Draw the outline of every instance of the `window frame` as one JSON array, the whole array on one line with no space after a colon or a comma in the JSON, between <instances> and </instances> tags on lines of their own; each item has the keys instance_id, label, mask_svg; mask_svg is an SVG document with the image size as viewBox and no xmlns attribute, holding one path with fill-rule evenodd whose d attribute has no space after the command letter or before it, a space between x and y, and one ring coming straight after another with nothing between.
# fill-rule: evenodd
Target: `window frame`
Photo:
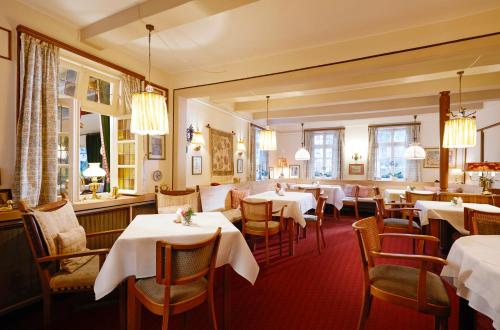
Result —
<instances>
[{"instance_id":1,"label":"window frame","mask_svg":"<svg viewBox=\"0 0 500 330\"><path fill-rule=\"evenodd\" d=\"M342 155L338 145L339 141L339 132L336 132L336 130L329 130L315 131L310 131L310 136L311 142L309 143L310 147L310 152L311 158L308 162L308 164L311 168L308 173L308 177L314 179L324 179L335 180L340 178L341 170L339 167L337 170L337 174L334 173L334 169L333 162L335 158L340 159ZM323 165L322 168L326 168L326 150L331 148L332 152L332 164L331 175L330 177L324 176L315 176L315 163L317 159L315 155L315 149L323 149L323 153L322 160ZM323 143L319 145L315 145L315 136L323 136ZM333 135L333 140L331 144L326 144L326 135ZM337 152L335 156L335 148ZM336 133L337 137L335 138Z\"/></svg>"},{"instance_id":2,"label":"window frame","mask_svg":"<svg viewBox=\"0 0 500 330\"><path fill-rule=\"evenodd\" d=\"M386 127L381 127L376 129L375 134L375 148L376 158L377 164L375 164L375 179L385 181L387 180L391 181L394 176L389 173L389 177L384 178L381 172L381 166L382 160L380 156L380 149L386 147L390 147L391 157L383 159L390 159L390 162L393 162L397 159L399 159L401 164L400 168L402 177L396 177L397 180L406 180L406 167L407 165L403 154L399 157L395 157L396 152L395 151L396 147L401 147L406 148L408 144L407 127L405 126L388 126ZM391 132L391 138L389 142L379 142L378 134L380 130L386 130ZM403 131L406 136L404 141L400 142L394 142L395 131ZM392 174L395 174L393 168Z\"/></svg>"}]
</instances>

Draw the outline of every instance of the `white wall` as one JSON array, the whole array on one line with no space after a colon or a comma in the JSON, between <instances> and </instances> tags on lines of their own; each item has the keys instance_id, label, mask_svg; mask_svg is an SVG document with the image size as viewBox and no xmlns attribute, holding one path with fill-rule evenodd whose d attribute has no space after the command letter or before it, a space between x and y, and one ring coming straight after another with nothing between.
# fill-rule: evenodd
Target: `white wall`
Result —
<instances>
[{"instance_id":1,"label":"white wall","mask_svg":"<svg viewBox=\"0 0 500 330\"><path fill-rule=\"evenodd\" d=\"M195 129L199 128L202 132L205 142L205 146L199 151L195 151L189 146L186 154L186 147L179 148L183 150L178 150L179 154L185 153L185 160L186 172L185 170L186 187L194 187L197 185L207 185L213 182L232 182L232 177L239 177L242 182L246 181L248 168L248 156L246 152L240 157L236 152L238 138L242 138L245 143L247 151L249 150L248 143L248 122L203 101L195 99L191 99L187 100L186 123L187 126L192 125ZM211 174L211 163L209 149L209 129L205 126L209 123L212 128L223 131L228 132L234 131L236 134L233 139L234 163L234 175L223 177L213 177ZM202 175L192 175L191 160L191 156L202 156L202 164L203 168ZM243 159L244 164L243 169L243 173L236 173L236 163L238 158Z\"/></svg>"},{"instance_id":2,"label":"white wall","mask_svg":"<svg viewBox=\"0 0 500 330\"><path fill-rule=\"evenodd\" d=\"M109 50L99 51L79 41L79 32L75 27L43 14L28 6L12 0L13 1L1 1L0 20L0 26L12 30L12 61L0 59L0 161L1 181L0 188L12 188L14 179L15 157L16 123L17 57L16 27L21 24L64 42L139 73L145 71L145 61L137 60L115 50ZM144 176L145 192L153 191L154 184L149 173L156 169L161 169L164 174L166 183L171 183L171 137L167 136L167 161L145 161L144 168ZM168 87L170 82L167 76L160 70L153 68L152 73L152 80L160 85ZM172 118L170 113L171 123Z\"/></svg>"}]
</instances>

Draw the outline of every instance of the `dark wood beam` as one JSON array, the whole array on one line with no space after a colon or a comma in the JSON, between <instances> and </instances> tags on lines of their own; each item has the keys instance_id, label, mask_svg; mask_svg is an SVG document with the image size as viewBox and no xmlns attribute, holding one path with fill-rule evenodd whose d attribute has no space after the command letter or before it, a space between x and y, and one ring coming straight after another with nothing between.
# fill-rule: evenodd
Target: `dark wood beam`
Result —
<instances>
[{"instance_id":1,"label":"dark wood beam","mask_svg":"<svg viewBox=\"0 0 500 330\"><path fill-rule=\"evenodd\" d=\"M443 144L445 124L446 120L448 120L448 116L450 105L450 91L440 91L439 106L439 115L440 137L440 174L439 178L441 191L447 191L448 187L449 165L449 152L448 148L443 148Z\"/></svg>"}]
</instances>

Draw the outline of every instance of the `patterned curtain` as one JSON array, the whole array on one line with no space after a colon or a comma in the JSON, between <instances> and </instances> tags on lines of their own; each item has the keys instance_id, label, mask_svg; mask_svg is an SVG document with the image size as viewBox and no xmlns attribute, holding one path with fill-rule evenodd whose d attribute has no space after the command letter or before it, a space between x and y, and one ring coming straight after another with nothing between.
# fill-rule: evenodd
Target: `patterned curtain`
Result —
<instances>
[{"instance_id":1,"label":"patterned curtain","mask_svg":"<svg viewBox=\"0 0 500 330\"><path fill-rule=\"evenodd\" d=\"M337 164L338 172L338 179L342 181L343 177L345 158L344 152L345 148L345 130L343 129L339 129L338 132L338 155L339 155L337 159L338 165Z\"/></svg>"},{"instance_id":2,"label":"patterned curtain","mask_svg":"<svg viewBox=\"0 0 500 330\"><path fill-rule=\"evenodd\" d=\"M405 173L405 177L407 181L422 181L422 161L418 160L406 160ZM415 133L417 143L420 143L420 125L409 125L407 128L407 145L413 142L413 138Z\"/></svg>"},{"instance_id":3,"label":"patterned curtain","mask_svg":"<svg viewBox=\"0 0 500 330\"><path fill-rule=\"evenodd\" d=\"M250 126L249 151L249 168L248 181L255 181L256 179L256 171L255 167L256 159L256 147L255 143L256 135L256 129L258 129L254 126Z\"/></svg>"},{"instance_id":4,"label":"patterned curtain","mask_svg":"<svg viewBox=\"0 0 500 330\"><path fill-rule=\"evenodd\" d=\"M58 166L57 153L58 138L57 125L57 90L58 68L58 48L52 45L27 35L21 34L19 65L20 84L19 82L20 100L19 114L17 126L16 157L16 164L14 190L16 200L25 200L32 206L57 200L57 170Z\"/></svg>"},{"instance_id":5,"label":"patterned curtain","mask_svg":"<svg viewBox=\"0 0 500 330\"><path fill-rule=\"evenodd\" d=\"M374 180L375 178L377 157L376 148L377 150L376 141L376 128L374 127L369 127L368 130L368 139L369 137L367 160L367 169L366 171L368 180Z\"/></svg>"},{"instance_id":6,"label":"patterned curtain","mask_svg":"<svg viewBox=\"0 0 500 330\"><path fill-rule=\"evenodd\" d=\"M304 136L305 134L305 148L310 152L311 158L312 160L313 158L313 154L312 156L313 150L313 131L305 131ZM306 162L306 176L309 180L314 178L314 173L313 175L314 169L314 165L313 165L311 160L310 160Z\"/></svg>"},{"instance_id":7,"label":"patterned curtain","mask_svg":"<svg viewBox=\"0 0 500 330\"><path fill-rule=\"evenodd\" d=\"M122 93L124 102L123 106L125 114L131 114L131 109L132 95L141 91L141 81L137 78L124 74L122 77Z\"/></svg>"}]
</instances>

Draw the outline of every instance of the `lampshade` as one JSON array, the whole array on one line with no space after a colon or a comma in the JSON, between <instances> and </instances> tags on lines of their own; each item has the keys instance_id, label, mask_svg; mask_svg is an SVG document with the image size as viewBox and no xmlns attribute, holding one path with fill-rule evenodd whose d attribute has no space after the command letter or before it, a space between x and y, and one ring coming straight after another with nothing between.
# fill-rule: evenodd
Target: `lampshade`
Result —
<instances>
[{"instance_id":1,"label":"lampshade","mask_svg":"<svg viewBox=\"0 0 500 330\"><path fill-rule=\"evenodd\" d=\"M205 143L202 133L199 131L195 131L194 133L193 131L193 136L191 142L192 144L197 145L204 145Z\"/></svg>"},{"instance_id":2,"label":"lampshade","mask_svg":"<svg viewBox=\"0 0 500 330\"><path fill-rule=\"evenodd\" d=\"M131 124L131 132L140 135L164 135L169 133L168 117L166 100L163 95L155 93L153 87L148 84L144 91L132 94L131 109L132 107ZM151 69L151 33L154 29L153 25L148 24L146 27L149 32L149 52L148 65L149 73L148 82L151 81L150 75Z\"/></svg>"},{"instance_id":3,"label":"lampshade","mask_svg":"<svg viewBox=\"0 0 500 330\"><path fill-rule=\"evenodd\" d=\"M242 153L246 151L246 148L243 140L240 139L238 142L237 147L237 151L241 153Z\"/></svg>"},{"instance_id":4,"label":"lampshade","mask_svg":"<svg viewBox=\"0 0 500 330\"><path fill-rule=\"evenodd\" d=\"M469 163L466 163L466 171L469 172L500 172L500 162L473 162Z\"/></svg>"},{"instance_id":5,"label":"lampshade","mask_svg":"<svg viewBox=\"0 0 500 330\"><path fill-rule=\"evenodd\" d=\"M445 122L445 126L443 144L443 148L464 148L471 147L475 146L476 142L476 119L473 117L460 117L456 118L450 119Z\"/></svg>"},{"instance_id":6,"label":"lampshade","mask_svg":"<svg viewBox=\"0 0 500 330\"><path fill-rule=\"evenodd\" d=\"M306 148L302 147L300 149L299 148L295 154L295 160L303 161L310 160L310 154Z\"/></svg>"},{"instance_id":7,"label":"lampshade","mask_svg":"<svg viewBox=\"0 0 500 330\"><path fill-rule=\"evenodd\" d=\"M278 164L278 167L283 168L283 167L287 167L288 165L287 159L283 157L279 157L277 160Z\"/></svg>"},{"instance_id":8,"label":"lampshade","mask_svg":"<svg viewBox=\"0 0 500 330\"><path fill-rule=\"evenodd\" d=\"M426 155L426 153L424 149L417 143L413 143L407 148L406 149L404 155L405 158L411 160L418 160L425 159Z\"/></svg>"},{"instance_id":9,"label":"lampshade","mask_svg":"<svg viewBox=\"0 0 500 330\"><path fill-rule=\"evenodd\" d=\"M164 96L153 92L144 91L146 92L137 93L132 95L131 132L140 135L164 135L169 133L168 120L168 115L166 101Z\"/></svg>"},{"instance_id":10,"label":"lampshade","mask_svg":"<svg viewBox=\"0 0 500 330\"><path fill-rule=\"evenodd\" d=\"M260 130L259 141L260 149L263 150L272 151L277 149L276 136L276 132L272 130L270 130L268 126L267 126L265 130Z\"/></svg>"},{"instance_id":11,"label":"lampshade","mask_svg":"<svg viewBox=\"0 0 500 330\"><path fill-rule=\"evenodd\" d=\"M89 163L89 167L83 171L82 175L85 177L89 178L98 177L102 177L106 176L106 172L104 169L100 168L100 163Z\"/></svg>"}]
</instances>

